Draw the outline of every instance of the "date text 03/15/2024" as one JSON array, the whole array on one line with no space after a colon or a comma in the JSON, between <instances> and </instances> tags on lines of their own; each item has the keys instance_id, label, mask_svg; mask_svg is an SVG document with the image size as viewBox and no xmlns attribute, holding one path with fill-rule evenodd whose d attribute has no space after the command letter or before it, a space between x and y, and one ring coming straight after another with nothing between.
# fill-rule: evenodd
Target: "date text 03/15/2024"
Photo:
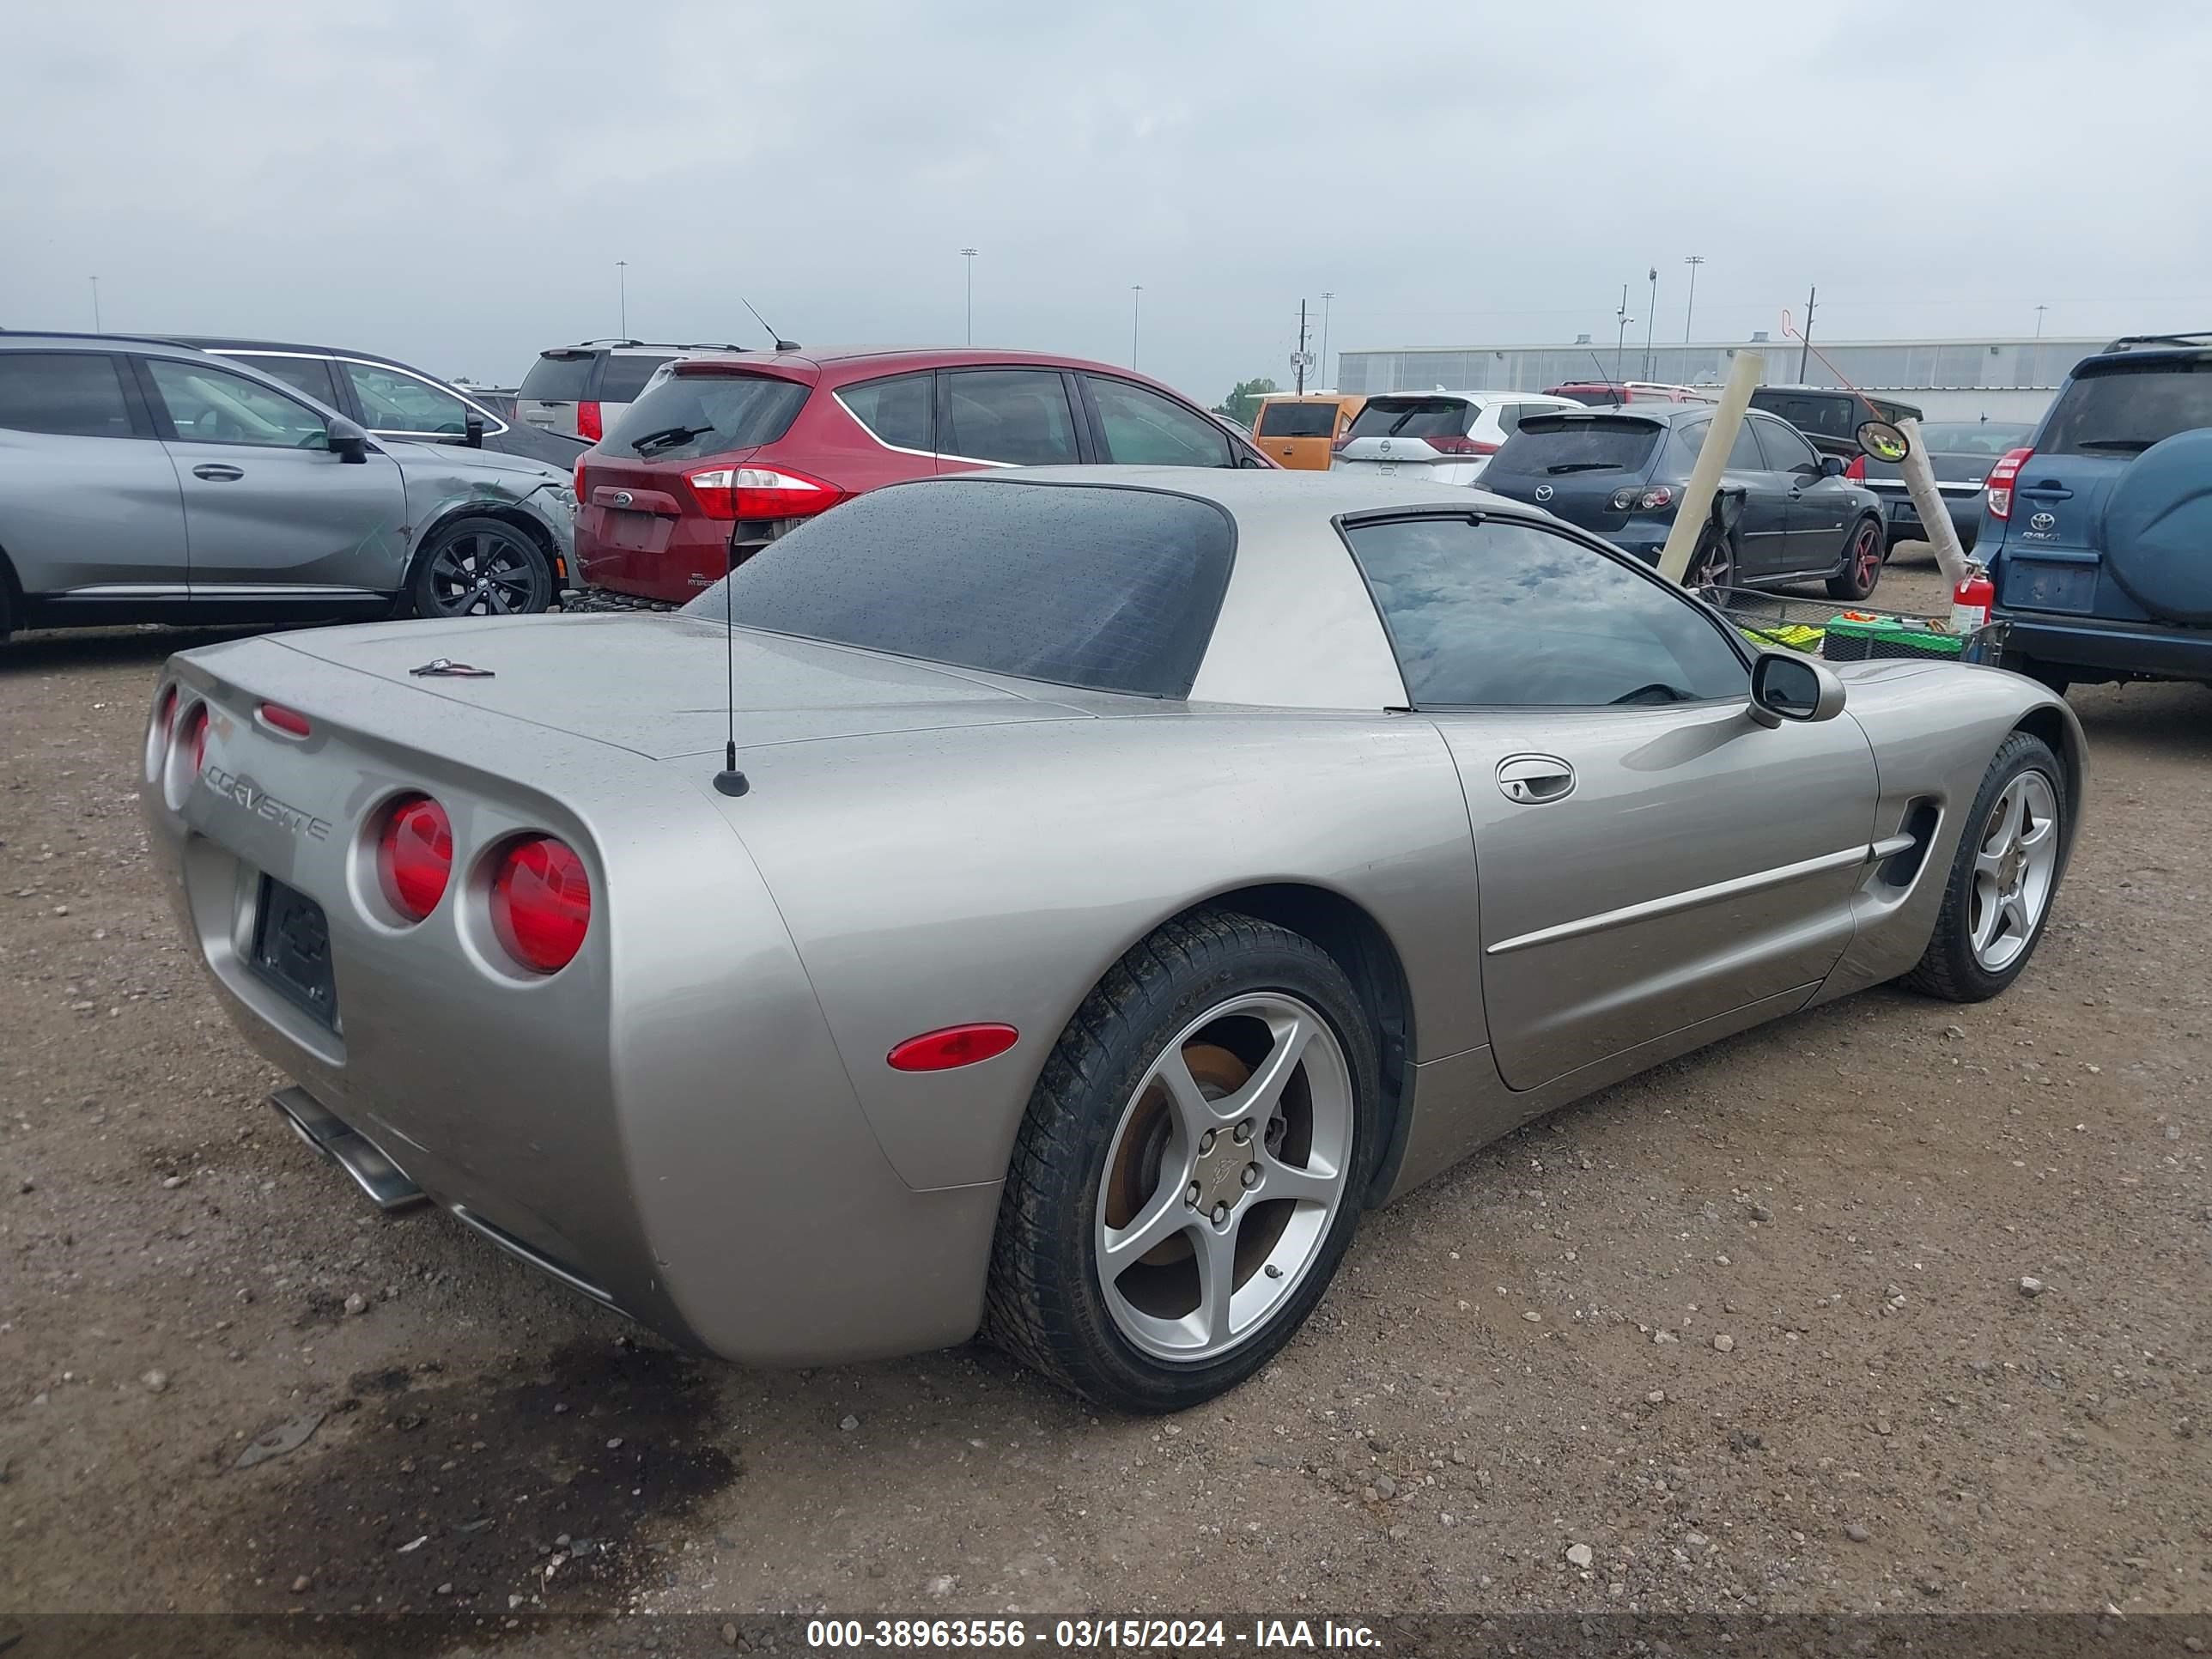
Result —
<instances>
[{"instance_id":1,"label":"date text 03/15/2024","mask_svg":"<svg viewBox=\"0 0 2212 1659\"><path fill-rule=\"evenodd\" d=\"M810 1620L805 1632L809 1649L823 1652L967 1648L1022 1649L1032 1644L1066 1650L1115 1652L1153 1650L1174 1652L1201 1648L1267 1650L1376 1650L1382 1645L1382 1635L1364 1624L1323 1620L1257 1619L1243 1630L1218 1619L1063 1619L1032 1628L1027 1620L1015 1618L985 1620Z\"/></svg>"}]
</instances>

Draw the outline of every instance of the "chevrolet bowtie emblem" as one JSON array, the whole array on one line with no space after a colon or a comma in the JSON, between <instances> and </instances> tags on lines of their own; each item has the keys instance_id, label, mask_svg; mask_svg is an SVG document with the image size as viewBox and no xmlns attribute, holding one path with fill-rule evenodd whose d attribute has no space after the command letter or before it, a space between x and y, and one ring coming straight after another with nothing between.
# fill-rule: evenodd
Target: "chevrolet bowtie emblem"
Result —
<instances>
[{"instance_id":1,"label":"chevrolet bowtie emblem","mask_svg":"<svg viewBox=\"0 0 2212 1659\"><path fill-rule=\"evenodd\" d=\"M468 678L493 678L495 672L441 657L410 670L410 675L416 677Z\"/></svg>"}]
</instances>

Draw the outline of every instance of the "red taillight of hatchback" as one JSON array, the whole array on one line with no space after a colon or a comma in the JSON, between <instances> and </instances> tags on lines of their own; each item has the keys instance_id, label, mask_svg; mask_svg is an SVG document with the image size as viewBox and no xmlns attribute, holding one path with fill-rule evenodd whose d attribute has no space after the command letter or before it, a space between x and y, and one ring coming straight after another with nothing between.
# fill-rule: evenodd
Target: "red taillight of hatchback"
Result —
<instances>
[{"instance_id":1,"label":"red taillight of hatchback","mask_svg":"<svg viewBox=\"0 0 2212 1659\"><path fill-rule=\"evenodd\" d=\"M1845 469L1843 477L1852 482L1863 483L1867 476L1867 458L1863 453L1853 458Z\"/></svg>"},{"instance_id":2,"label":"red taillight of hatchback","mask_svg":"<svg viewBox=\"0 0 2212 1659\"><path fill-rule=\"evenodd\" d=\"M1440 454L1467 456L1485 456L1496 453L1500 445L1469 437L1440 434L1426 436L1419 440Z\"/></svg>"},{"instance_id":3,"label":"red taillight of hatchback","mask_svg":"<svg viewBox=\"0 0 2212 1659\"><path fill-rule=\"evenodd\" d=\"M490 886L490 911L495 933L511 957L524 967L539 974L555 974L576 957L587 933L592 911L592 894L587 872L575 851L559 841L542 835L512 842L501 854Z\"/></svg>"},{"instance_id":4,"label":"red taillight of hatchback","mask_svg":"<svg viewBox=\"0 0 2212 1659\"><path fill-rule=\"evenodd\" d=\"M604 436L601 404L594 399L578 403L576 422L578 436L595 443Z\"/></svg>"},{"instance_id":5,"label":"red taillight of hatchback","mask_svg":"<svg viewBox=\"0 0 2212 1659\"><path fill-rule=\"evenodd\" d=\"M787 468L706 466L686 471L684 475L704 515L716 520L748 520L802 517L818 514L848 498L848 493L825 481Z\"/></svg>"},{"instance_id":6,"label":"red taillight of hatchback","mask_svg":"<svg viewBox=\"0 0 2212 1659\"><path fill-rule=\"evenodd\" d=\"M401 797L386 808L377 841L377 866L380 887L392 908L411 923L422 921L434 910L449 884L453 859L453 841L449 820L442 807L425 795Z\"/></svg>"},{"instance_id":7,"label":"red taillight of hatchback","mask_svg":"<svg viewBox=\"0 0 2212 1659\"><path fill-rule=\"evenodd\" d=\"M2031 446L2009 450L2001 457L1991 469L1985 480L1986 501L1990 515L1999 520L2008 520L2012 513L2014 483L2019 474L2035 453Z\"/></svg>"}]
</instances>

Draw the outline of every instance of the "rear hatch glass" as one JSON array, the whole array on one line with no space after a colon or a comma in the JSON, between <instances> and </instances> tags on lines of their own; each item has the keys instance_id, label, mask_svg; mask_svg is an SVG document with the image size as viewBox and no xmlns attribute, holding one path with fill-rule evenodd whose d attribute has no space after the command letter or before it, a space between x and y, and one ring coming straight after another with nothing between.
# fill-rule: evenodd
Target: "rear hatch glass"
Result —
<instances>
[{"instance_id":1,"label":"rear hatch glass","mask_svg":"<svg viewBox=\"0 0 2212 1659\"><path fill-rule=\"evenodd\" d=\"M1492 481L1507 473L1549 477L1588 471L1640 472L1649 463L1663 428L1656 422L1620 417L1551 414L1526 416L1493 459L1487 477Z\"/></svg>"},{"instance_id":2,"label":"rear hatch glass","mask_svg":"<svg viewBox=\"0 0 2212 1659\"><path fill-rule=\"evenodd\" d=\"M594 359L592 352L544 353L531 368L517 392L518 400L551 402L577 402L585 399Z\"/></svg>"},{"instance_id":3,"label":"rear hatch glass","mask_svg":"<svg viewBox=\"0 0 2212 1659\"><path fill-rule=\"evenodd\" d=\"M1261 409L1256 435L1282 438L1332 437L1339 410L1337 404L1271 404Z\"/></svg>"},{"instance_id":4,"label":"rear hatch glass","mask_svg":"<svg viewBox=\"0 0 2212 1659\"><path fill-rule=\"evenodd\" d=\"M2055 404L2036 447L2038 455L2134 455L2179 432L2212 426L2212 356L2191 360L2117 361L2084 363Z\"/></svg>"},{"instance_id":5,"label":"rear hatch glass","mask_svg":"<svg viewBox=\"0 0 2212 1659\"><path fill-rule=\"evenodd\" d=\"M678 372L667 376L623 411L599 447L603 453L654 461L683 461L735 450L755 448L782 438L807 398L811 387L802 383L754 374Z\"/></svg>"},{"instance_id":6,"label":"rear hatch glass","mask_svg":"<svg viewBox=\"0 0 2212 1659\"><path fill-rule=\"evenodd\" d=\"M1465 436L1471 428L1479 411L1466 401L1455 398L1386 397L1372 399L1364 406L1346 435L1351 439L1397 437Z\"/></svg>"}]
</instances>

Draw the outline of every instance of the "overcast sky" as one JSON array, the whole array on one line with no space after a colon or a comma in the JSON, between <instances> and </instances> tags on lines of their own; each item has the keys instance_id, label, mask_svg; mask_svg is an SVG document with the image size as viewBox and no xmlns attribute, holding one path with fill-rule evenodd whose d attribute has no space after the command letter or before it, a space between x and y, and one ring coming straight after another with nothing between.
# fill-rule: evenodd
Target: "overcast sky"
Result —
<instances>
[{"instance_id":1,"label":"overcast sky","mask_svg":"<svg viewBox=\"0 0 2212 1659\"><path fill-rule=\"evenodd\" d=\"M1191 0L1124 0L1114 8L956 3L315 4L223 2L13 8L0 118L0 325L90 327L94 274L106 327L283 337L383 350L437 373L512 384L541 347L618 330L617 260L627 260L629 331L652 340L760 340L738 295L802 343L962 340L963 246L974 246L975 341L1129 361L1133 283L1143 284L1139 365L1211 403L1253 374L1287 380L1299 299L1332 291L1329 349L1611 339L1623 281L1639 339L1656 264L1658 338L1682 337L1686 253L1699 253L1698 337L1743 339L1820 284L1821 339L2033 333L2069 334L2212 326L2212 7L2197 1L1778 5L1769 0L1228 6Z\"/></svg>"}]
</instances>

